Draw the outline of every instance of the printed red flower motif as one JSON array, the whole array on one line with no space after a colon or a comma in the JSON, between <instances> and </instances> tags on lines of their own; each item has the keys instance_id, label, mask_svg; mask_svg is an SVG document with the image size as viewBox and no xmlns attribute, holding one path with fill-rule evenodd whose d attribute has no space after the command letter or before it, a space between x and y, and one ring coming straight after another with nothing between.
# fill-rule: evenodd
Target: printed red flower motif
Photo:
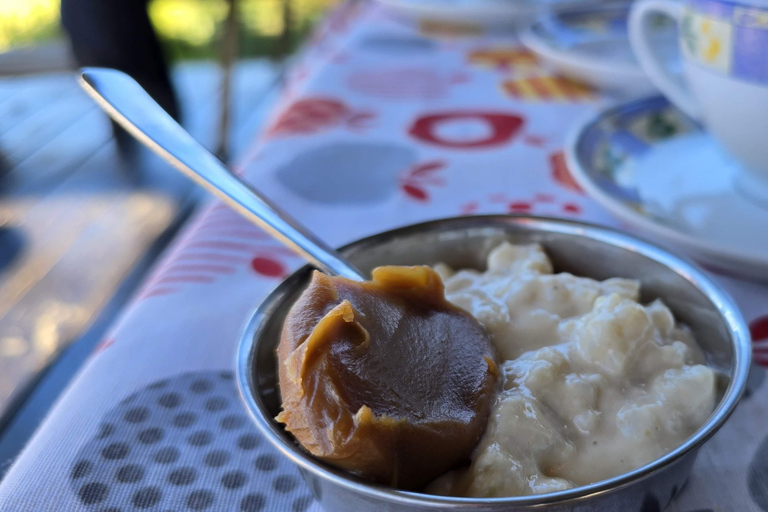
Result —
<instances>
[{"instance_id":1,"label":"printed red flower motif","mask_svg":"<svg viewBox=\"0 0 768 512\"><path fill-rule=\"evenodd\" d=\"M761 365L768 367L768 315L764 315L752 321L749 326L752 339L754 361Z\"/></svg>"},{"instance_id":2,"label":"printed red flower motif","mask_svg":"<svg viewBox=\"0 0 768 512\"><path fill-rule=\"evenodd\" d=\"M349 128L354 131L363 131L368 128L371 120L375 119L376 115L374 112L368 111L358 111L353 113L347 118L346 123Z\"/></svg>"},{"instance_id":3,"label":"printed red flower motif","mask_svg":"<svg viewBox=\"0 0 768 512\"><path fill-rule=\"evenodd\" d=\"M581 208L579 205L572 203L567 203L563 205L563 211L569 213L576 214L580 214L581 212Z\"/></svg>"},{"instance_id":4,"label":"printed red flower motif","mask_svg":"<svg viewBox=\"0 0 768 512\"><path fill-rule=\"evenodd\" d=\"M269 256L257 256L251 260L251 268L257 273L266 277L279 278L285 276L287 272L285 268L281 262Z\"/></svg>"},{"instance_id":5,"label":"printed red flower motif","mask_svg":"<svg viewBox=\"0 0 768 512\"><path fill-rule=\"evenodd\" d=\"M99 342L99 343L95 348L93 352L94 356L102 352L114 344L115 340L114 338L108 337Z\"/></svg>"},{"instance_id":6,"label":"printed red flower motif","mask_svg":"<svg viewBox=\"0 0 768 512\"><path fill-rule=\"evenodd\" d=\"M494 193L487 197L487 203L502 206L508 213L525 214L536 214L558 216L576 216L582 214L582 208L578 203L566 201L558 201L557 197L551 194L543 193L537 193L529 198L510 198L504 193ZM464 215L473 213L480 209L480 203L477 201L473 201L460 206L460 213Z\"/></svg>"},{"instance_id":7,"label":"printed red flower motif","mask_svg":"<svg viewBox=\"0 0 768 512\"><path fill-rule=\"evenodd\" d=\"M509 204L508 208L510 212L519 213L530 213L533 209L533 204L529 202L523 201L514 201Z\"/></svg>"},{"instance_id":8,"label":"printed red flower motif","mask_svg":"<svg viewBox=\"0 0 768 512\"><path fill-rule=\"evenodd\" d=\"M267 132L268 138L283 135L303 135L315 133L344 124L352 130L363 130L368 127L370 121L377 116L374 112L362 110L355 110L339 100L325 97L306 97L296 101L284 110Z\"/></svg>"},{"instance_id":9,"label":"printed red flower motif","mask_svg":"<svg viewBox=\"0 0 768 512\"><path fill-rule=\"evenodd\" d=\"M265 232L232 210L225 204L219 203L208 210L192 229L180 238L171 255L157 267L136 297L136 303L149 298L172 295L187 286L198 286L213 283L226 276L231 276L248 268L261 276L273 278L286 276L287 262L296 257L290 249L283 247Z\"/></svg>"},{"instance_id":10,"label":"printed red flower motif","mask_svg":"<svg viewBox=\"0 0 768 512\"><path fill-rule=\"evenodd\" d=\"M567 166L563 151L558 151L550 156L551 175L555 182L556 182L565 188L578 193L584 194L583 190L574 179Z\"/></svg>"},{"instance_id":11,"label":"printed red flower motif","mask_svg":"<svg viewBox=\"0 0 768 512\"><path fill-rule=\"evenodd\" d=\"M470 215L476 213L479 209L480 204L476 201L471 201L464 204L460 208L460 215Z\"/></svg>"},{"instance_id":12,"label":"printed red flower motif","mask_svg":"<svg viewBox=\"0 0 768 512\"><path fill-rule=\"evenodd\" d=\"M415 120L411 126L408 133L419 141L446 148L459 149L483 149L510 143L518 133L524 124L524 119L518 115L499 112L467 111L447 111L423 115ZM489 129L489 133L479 138L469 138L465 140L458 140L451 138L447 138L441 133L440 126L463 121L475 122L479 121L485 124Z\"/></svg>"},{"instance_id":13,"label":"printed red flower motif","mask_svg":"<svg viewBox=\"0 0 768 512\"><path fill-rule=\"evenodd\" d=\"M443 186L444 182L443 178L435 175L446 167L446 162L439 160L435 160L416 165L407 171L400 179L401 188L408 197L421 202L425 202L429 201L429 195L426 189L427 185L436 186Z\"/></svg>"},{"instance_id":14,"label":"printed red flower motif","mask_svg":"<svg viewBox=\"0 0 768 512\"><path fill-rule=\"evenodd\" d=\"M419 201L428 201L429 197L427 192L423 189L416 185L406 184L402 184L402 188L405 193L412 198Z\"/></svg>"}]
</instances>

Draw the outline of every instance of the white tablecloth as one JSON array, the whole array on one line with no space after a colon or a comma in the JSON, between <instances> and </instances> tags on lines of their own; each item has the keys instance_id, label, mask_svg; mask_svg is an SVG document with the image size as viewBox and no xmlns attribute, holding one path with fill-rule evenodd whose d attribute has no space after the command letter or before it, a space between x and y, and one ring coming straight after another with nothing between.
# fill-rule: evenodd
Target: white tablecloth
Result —
<instances>
[{"instance_id":1,"label":"white tablecloth","mask_svg":"<svg viewBox=\"0 0 768 512\"><path fill-rule=\"evenodd\" d=\"M281 101L268 126L241 160L241 170L257 187L334 245L382 230L427 219L477 213L517 212L560 216L611 225L615 222L573 184L560 153L569 127L609 101L590 90L554 77L510 37L481 34L438 35L395 19L368 2L354 2L341 7L327 19L293 67ZM70 511L189 510L297 512L320 509L296 471L259 437L237 395L232 375L236 349L243 325L260 300L302 261L221 204L211 203L192 220L162 259L126 311L65 393L0 485L0 510L14 512ZM761 369L753 371L749 393L727 425L703 448L691 479L669 510L768 511L768 389ZM716 276L734 296L752 325L760 355L768 344L768 288Z\"/></svg>"}]
</instances>

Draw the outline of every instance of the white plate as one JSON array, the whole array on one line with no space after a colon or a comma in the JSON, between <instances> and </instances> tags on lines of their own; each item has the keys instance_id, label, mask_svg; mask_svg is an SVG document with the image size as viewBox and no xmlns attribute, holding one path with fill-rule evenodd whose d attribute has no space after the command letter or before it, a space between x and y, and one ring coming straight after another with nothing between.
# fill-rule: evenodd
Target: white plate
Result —
<instances>
[{"instance_id":1,"label":"white plate","mask_svg":"<svg viewBox=\"0 0 768 512\"><path fill-rule=\"evenodd\" d=\"M521 41L541 59L566 76L600 88L619 91L631 95L651 94L656 90L641 69L634 56L628 39L626 22L631 2L618 2L609 4L574 7L543 15L526 27L520 34ZM655 46L672 68L679 67L676 34L672 24L660 19L656 32L657 40Z\"/></svg>"},{"instance_id":2,"label":"white plate","mask_svg":"<svg viewBox=\"0 0 768 512\"><path fill-rule=\"evenodd\" d=\"M673 107L661 96L632 101L613 107L599 114L572 133L566 148L567 165L579 185L592 197L619 219L640 232L681 249L712 270L768 281L768 210L753 204L736 190L731 179L735 163L720 150L716 143L700 126Z\"/></svg>"}]
</instances>

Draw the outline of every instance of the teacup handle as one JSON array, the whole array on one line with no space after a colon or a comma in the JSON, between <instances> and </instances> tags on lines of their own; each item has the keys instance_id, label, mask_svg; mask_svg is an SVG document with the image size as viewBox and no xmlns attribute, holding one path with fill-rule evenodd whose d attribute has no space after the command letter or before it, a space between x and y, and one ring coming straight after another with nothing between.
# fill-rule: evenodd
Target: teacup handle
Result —
<instances>
[{"instance_id":1,"label":"teacup handle","mask_svg":"<svg viewBox=\"0 0 768 512\"><path fill-rule=\"evenodd\" d=\"M695 119L701 119L700 109L693 99L689 91L678 83L658 58L652 46L649 20L652 15L660 13L670 17L680 26L682 21L684 6L675 0L641 0L633 4L629 19L629 35L632 48L642 68L652 81L668 99L684 112Z\"/></svg>"}]
</instances>

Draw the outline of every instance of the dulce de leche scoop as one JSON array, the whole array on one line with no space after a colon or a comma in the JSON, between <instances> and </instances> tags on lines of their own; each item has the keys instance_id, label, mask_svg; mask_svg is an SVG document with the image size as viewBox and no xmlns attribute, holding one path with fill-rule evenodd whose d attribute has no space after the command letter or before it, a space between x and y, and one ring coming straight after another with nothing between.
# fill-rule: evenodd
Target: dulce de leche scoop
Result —
<instances>
[{"instance_id":1,"label":"dulce de leche scoop","mask_svg":"<svg viewBox=\"0 0 768 512\"><path fill-rule=\"evenodd\" d=\"M385 267L374 269L371 281L359 282L315 272L309 286L290 311L285 323L278 351L280 388L284 409L277 417L307 451L328 463L377 482L414 490L467 459L485 429L498 373L493 346L484 327L468 313L446 301L441 279L430 267Z\"/></svg>"},{"instance_id":2,"label":"dulce de leche scoop","mask_svg":"<svg viewBox=\"0 0 768 512\"><path fill-rule=\"evenodd\" d=\"M365 283L315 274L311 285L289 314L278 351L284 411L279 418L309 452L338 466L375 480L414 489L467 457L483 430L497 372L488 335L471 316L445 302L440 278L428 268L383 267L374 272L374 281ZM129 76L116 70L89 68L82 71L81 83L114 120L187 175L321 269L334 274L362 280L362 275L350 262L266 198L193 139Z\"/></svg>"}]
</instances>

